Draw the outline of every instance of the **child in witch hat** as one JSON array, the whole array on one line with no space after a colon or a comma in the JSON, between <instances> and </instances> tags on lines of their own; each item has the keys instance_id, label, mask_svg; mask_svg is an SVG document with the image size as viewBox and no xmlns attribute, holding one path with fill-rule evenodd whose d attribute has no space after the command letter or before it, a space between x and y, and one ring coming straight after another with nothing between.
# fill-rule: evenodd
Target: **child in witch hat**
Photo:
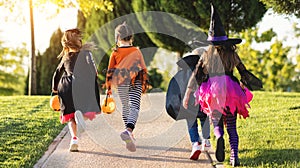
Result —
<instances>
[{"instance_id":1,"label":"child in witch hat","mask_svg":"<svg viewBox=\"0 0 300 168\"><path fill-rule=\"evenodd\" d=\"M246 70L244 65L235 50L237 44L241 43L241 39L228 38L226 34L218 14L213 5L211 5L211 22L207 42L211 43L208 49L201 57L189 81L185 95L188 95L196 89L195 93L196 99L195 101L200 105L202 111L209 115L214 127L214 133L217 139L216 154L216 158L219 162L223 162L225 158L225 149L223 134L224 136L224 126L225 124L229 135L229 140L231 151L230 160L231 166L239 166L240 164L238 154L238 146L239 140L236 128L237 113L245 118L249 116L248 112L249 104L253 96L251 92L233 75L233 70L236 66L244 82L245 81L249 81L250 72ZM204 77L201 79L202 82L197 89L193 81L197 74L198 68L203 68ZM188 99L184 98L183 104L187 104ZM257 83L261 84L259 79Z\"/></svg>"}]
</instances>

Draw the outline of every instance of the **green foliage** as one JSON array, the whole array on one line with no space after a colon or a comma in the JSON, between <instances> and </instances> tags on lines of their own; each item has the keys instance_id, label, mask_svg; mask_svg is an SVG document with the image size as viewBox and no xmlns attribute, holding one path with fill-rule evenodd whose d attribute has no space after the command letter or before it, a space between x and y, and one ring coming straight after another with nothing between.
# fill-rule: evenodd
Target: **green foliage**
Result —
<instances>
[{"instance_id":1,"label":"green foliage","mask_svg":"<svg viewBox=\"0 0 300 168\"><path fill-rule=\"evenodd\" d=\"M152 90L153 89L159 88L159 89L163 90L162 86L161 88L161 84L163 81L163 76L159 73L157 68L152 68L154 69L149 70L149 79Z\"/></svg>"},{"instance_id":2,"label":"green foliage","mask_svg":"<svg viewBox=\"0 0 300 168\"><path fill-rule=\"evenodd\" d=\"M171 16L162 18L153 16L142 17L138 15L138 18L145 30L149 30L153 28L153 25L148 23L158 24L156 27L161 27L169 32L173 36L168 36L156 33L155 35L149 31L148 35L155 44L159 47L178 52L182 55L188 48L182 39L176 39L178 32L190 40L197 37L197 40L207 40L204 36L196 37L200 34L208 34L203 32L208 30L210 22L211 11L210 6L211 1L205 0L207 1L197 0L199 1L161 0L154 1L146 0L141 1L137 0L132 3L133 8L135 12L146 11L159 11L171 13L178 15L177 17ZM214 2L215 7L218 9L225 28L227 31L238 32L247 28L253 27L259 21L260 21L266 11L264 5L256 0L246 1L238 0L240 1L226 1L220 0ZM186 27L186 23L179 21L179 16L190 21L202 29L199 30L194 30L190 27Z\"/></svg>"},{"instance_id":3,"label":"green foliage","mask_svg":"<svg viewBox=\"0 0 300 168\"><path fill-rule=\"evenodd\" d=\"M288 87L290 87L291 80L294 74L295 65L293 65L291 61L287 58L287 55L290 50L290 47L283 47L281 42L277 40L271 45L271 46L269 50L265 50L263 54L264 58L263 63L265 68L264 75L264 81L265 85L270 89L267 90L286 91Z\"/></svg>"},{"instance_id":4,"label":"green foliage","mask_svg":"<svg viewBox=\"0 0 300 168\"><path fill-rule=\"evenodd\" d=\"M112 49L115 45L114 34L114 30L117 25L122 23L125 21L132 28L134 32L141 32L134 35L134 45L139 47L143 53L146 64L149 65L150 62L156 51L156 49L151 47L155 47L155 46L146 33L143 33L142 28L139 22L136 22L137 20L134 15L130 14L134 12L131 7L131 1L125 0L113 0L114 10L112 12L108 13L101 12L100 10L94 9L91 10L91 15L85 19L85 23L84 30L85 33L84 38L87 41L93 41L97 45L97 49L93 53L96 62L98 66L99 76L99 83L102 85L105 81L106 69L108 65L109 57L111 53ZM82 25L82 21L80 19L78 23ZM147 50L148 47L152 50Z\"/></svg>"},{"instance_id":5,"label":"green foliage","mask_svg":"<svg viewBox=\"0 0 300 168\"><path fill-rule=\"evenodd\" d=\"M11 48L5 47L1 41L0 42L0 95L19 95L23 94L24 83L25 81L25 77L24 73L25 73L23 65L24 59L28 55L28 51L26 49L24 44L22 47L16 48Z\"/></svg>"},{"instance_id":6,"label":"green foliage","mask_svg":"<svg viewBox=\"0 0 300 168\"><path fill-rule=\"evenodd\" d=\"M200 28L190 21L174 14L168 13L161 13L164 12L168 12L164 9L168 4L164 4L160 1L155 1L145 0L141 1L135 0L131 2L134 12L154 11L153 13L141 13L137 14L137 18L143 28L149 37L158 47L167 49L173 51L179 52L181 56L185 52L191 49L187 44L194 39L197 40L202 41L207 38Z\"/></svg>"},{"instance_id":7,"label":"green foliage","mask_svg":"<svg viewBox=\"0 0 300 168\"><path fill-rule=\"evenodd\" d=\"M60 124L59 119L59 113L51 110L49 106L49 101L50 97L40 96L2 96L0 99L1 104L0 111L0 130L1 134L0 139L0 167L33 167L36 162L40 159L50 144L62 129L64 125Z\"/></svg>"},{"instance_id":8,"label":"green foliage","mask_svg":"<svg viewBox=\"0 0 300 168\"><path fill-rule=\"evenodd\" d=\"M52 77L55 70L60 60L57 57L61 51L62 49L61 42L61 38L63 34L59 28L58 30L54 32L50 40L50 45L43 54L38 54L37 59L36 65L37 69L37 94L40 95L50 95L51 91L52 81Z\"/></svg>"},{"instance_id":9,"label":"green foliage","mask_svg":"<svg viewBox=\"0 0 300 168\"><path fill-rule=\"evenodd\" d=\"M33 7L46 8L47 8L47 5L51 4L55 4L57 7L57 12L59 12L61 8L65 8L76 7L80 9L84 14L86 16L90 15L91 13L90 14L91 9L98 9L102 11L103 12L109 12L113 10L113 5L111 1L107 0L88 0L90 1L82 0L71 1L59 0L40 0L36 1L32 0L33 4ZM21 2L19 1L21 0L3 0L0 2L0 6L3 6L7 8L12 12L16 8L18 8L19 7L15 5ZM23 2L29 2L24 0L23 0Z\"/></svg>"},{"instance_id":10,"label":"green foliage","mask_svg":"<svg viewBox=\"0 0 300 168\"><path fill-rule=\"evenodd\" d=\"M108 13L112 11L114 7L111 1L109 0L87 0L89 1L83 0L67 0L69 1L61 0L31 0L32 2L33 11L35 14L35 12L47 14L47 17L44 19L54 18L52 17L58 16L62 9L67 8L77 8L77 9L82 11L82 13L85 17L89 17L91 14L92 9L97 9L103 13ZM9 11L13 14L6 14L6 12L3 13L5 17L5 21L9 20L20 24L24 24L29 21L28 19L30 14L25 12L27 11L23 9L28 9L29 11L29 0L1 0L0 3L1 13L4 7L4 11ZM47 13L49 7L53 13Z\"/></svg>"},{"instance_id":11,"label":"green foliage","mask_svg":"<svg viewBox=\"0 0 300 168\"><path fill-rule=\"evenodd\" d=\"M296 65L288 58L288 54L291 48L289 47L284 47L281 41L276 40L271 44L270 48L263 51L256 50L250 47L252 43L259 43L267 42L276 37L276 33L271 29L263 33L259 36L257 33L257 28L253 29L249 29L241 33L240 34L242 39L245 39L245 43L238 46L238 52L243 62L246 66L246 68L256 75L259 78L263 81L264 90L275 91L286 91L290 90L294 91L298 91L294 85L295 69Z\"/></svg>"},{"instance_id":12,"label":"green foliage","mask_svg":"<svg viewBox=\"0 0 300 168\"><path fill-rule=\"evenodd\" d=\"M298 17L300 17L300 5L299 0L259 0L263 3L269 8L271 8L276 12L283 14L294 14Z\"/></svg>"},{"instance_id":13,"label":"green foliage","mask_svg":"<svg viewBox=\"0 0 300 168\"><path fill-rule=\"evenodd\" d=\"M192 0L185 1L177 0L160 0L162 6L164 11L176 14L191 21L205 30L208 30L210 22L211 8L210 4L213 3L218 12L219 13L224 26L227 31L239 32L247 28L250 28L256 25L256 23L260 21L266 11L265 6L260 2L256 0L247 0L249 1L239 0L232 1L216 0L213 1L209 0L196 0L198 1Z\"/></svg>"}]
</instances>

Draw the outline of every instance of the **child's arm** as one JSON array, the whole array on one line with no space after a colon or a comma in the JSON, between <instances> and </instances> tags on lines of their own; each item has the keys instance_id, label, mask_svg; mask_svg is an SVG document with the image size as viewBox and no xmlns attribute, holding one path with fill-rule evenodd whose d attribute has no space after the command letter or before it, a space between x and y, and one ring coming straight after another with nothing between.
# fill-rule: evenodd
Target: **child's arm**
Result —
<instances>
[{"instance_id":1,"label":"child's arm","mask_svg":"<svg viewBox=\"0 0 300 168\"><path fill-rule=\"evenodd\" d=\"M57 90L58 84L62 75L64 71L63 61L61 61L57 67L56 70L53 75L52 80L52 91L53 93L57 93Z\"/></svg>"},{"instance_id":2,"label":"child's arm","mask_svg":"<svg viewBox=\"0 0 300 168\"><path fill-rule=\"evenodd\" d=\"M251 90L256 89L260 89L264 86L262 86L262 81L259 79L246 69L245 65L240 61L239 61L237 65L236 66L241 76L241 81L247 88ZM240 59L236 53L235 54L236 58Z\"/></svg>"},{"instance_id":3,"label":"child's arm","mask_svg":"<svg viewBox=\"0 0 300 168\"><path fill-rule=\"evenodd\" d=\"M190 77L188 82L187 87L183 100L183 106L186 110L188 107L189 97L191 93L197 89L198 84L196 78L196 76L200 67L202 67L202 65L203 63L201 58L200 58L195 68Z\"/></svg>"},{"instance_id":4,"label":"child's arm","mask_svg":"<svg viewBox=\"0 0 300 168\"><path fill-rule=\"evenodd\" d=\"M236 63L236 68L238 69L239 73L241 76L241 81L246 80L247 76L246 70L247 72L247 70L245 66L242 62L240 58L236 52L234 55Z\"/></svg>"},{"instance_id":5,"label":"child's arm","mask_svg":"<svg viewBox=\"0 0 300 168\"><path fill-rule=\"evenodd\" d=\"M105 86L107 90L107 92L106 90L107 94L111 95L112 93L111 87L112 77L114 72L116 61L115 62L114 52L113 52L110 57L108 68L106 74L106 79Z\"/></svg>"}]
</instances>

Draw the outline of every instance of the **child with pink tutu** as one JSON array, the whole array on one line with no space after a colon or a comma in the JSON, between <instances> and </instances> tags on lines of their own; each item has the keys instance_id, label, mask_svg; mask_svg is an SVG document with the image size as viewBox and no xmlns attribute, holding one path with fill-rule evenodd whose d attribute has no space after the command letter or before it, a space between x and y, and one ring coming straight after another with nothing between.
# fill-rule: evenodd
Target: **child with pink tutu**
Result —
<instances>
[{"instance_id":1,"label":"child with pink tutu","mask_svg":"<svg viewBox=\"0 0 300 168\"><path fill-rule=\"evenodd\" d=\"M235 50L236 50L236 44L241 43L242 39L233 39L227 37L220 19L217 12L212 5L211 24L207 41L211 44L210 45L207 51L203 53L189 81L185 95L188 95L194 90L196 99L195 102L199 104L204 113L211 117L210 118L214 127L214 134L217 139L216 153L216 158L219 162L223 162L225 158L225 149L223 134L224 136L224 126L225 124L229 137L229 141L231 150L230 163L233 166L239 166L240 164L238 154L238 147L239 139L236 128L236 122L238 114L246 118L250 116L247 108L250 108L249 103L253 97L252 93L232 74L235 67L236 67L241 75L243 81L249 81L250 72L246 70L246 69ZM183 106L186 108L188 100L187 96L183 100ZM195 78L202 81L201 85L197 86L195 83Z\"/></svg>"}]
</instances>

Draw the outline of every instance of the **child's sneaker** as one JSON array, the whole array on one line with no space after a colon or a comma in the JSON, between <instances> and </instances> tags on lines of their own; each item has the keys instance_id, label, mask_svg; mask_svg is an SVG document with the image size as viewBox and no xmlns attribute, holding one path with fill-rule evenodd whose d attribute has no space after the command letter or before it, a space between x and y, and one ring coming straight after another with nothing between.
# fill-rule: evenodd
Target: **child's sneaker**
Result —
<instances>
[{"instance_id":1,"label":"child's sneaker","mask_svg":"<svg viewBox=\"0 0 300 168\"><path fill-rule=\"evenodd\" d=\"M82 115L81 111L77 110L75 113L75 121L77 125L77 132L78 134L84 132L86 128L86 124L84 120L83 113Z\"/></svg>"},{"instance_id":2,"label":"child's sneaker","mask_svg":"<svg viewBox=\"0 0 300 168\"><path fill-rule=\"evenodd\" d=\"M225 158L225 152L224 148L225 149L224 139L225 138L221 137L217 139L216 151L215 156L216 154L216 158L219 162L223 162Z\"/></svg>"},{"instance_id":3,"label":"child's sneaker","mask_svg":"<svg viewBox=\"0 0 300 168\"><path fill-rule=\"evenodd\" d=\"M126 147L129 151L134 152L136 151L136 147L134 143L135 140L132 133L127 130L126 130L120 134L121 139L126 143Z\"/></svg>"},{"instance_id":4,"label":"child's sneaker","mask_svg":"<svg viewBox=\"0 0 300 168\"><path fill-rule=\"evenodd\" d=\"M202 141L201 150L204 151L209 151L211 148L211 144L209 140L210 139L203 139Z\"/></svg>"},{"instance_id":5,"label":"child's sneaker","mask_svg":"<svg viewBox=\"0 0 300 168\"><path fill-rule=\"evenodd\" d=\"M240 163L238 158L233 158L235 159L230 159L230 163L232 166L233 167L241 166L240 165Z\"/></svg>"},{"instance_id":6,"label":"child's sneaker","mask_svg":"<svg viewBox=\"0 0 300 168\"><path fill-rule=\"evenodd\" d=\"M70 144L69 151L72 152L78 152L78 138L76 137L72 137Z\"/></svg>"},{"instance_id":7,"label":"child's sneaker","mask_svg":"<svg viewBox=\"0 0 300 168\"><path fill-rule=\"evenodd\" d=\"M201 149L200 151L201 148L199 142L194 142L192 146L192 151L190 157L191 160L198 160L200 153L201 155Z\"/></svg>"}]
</instances>

